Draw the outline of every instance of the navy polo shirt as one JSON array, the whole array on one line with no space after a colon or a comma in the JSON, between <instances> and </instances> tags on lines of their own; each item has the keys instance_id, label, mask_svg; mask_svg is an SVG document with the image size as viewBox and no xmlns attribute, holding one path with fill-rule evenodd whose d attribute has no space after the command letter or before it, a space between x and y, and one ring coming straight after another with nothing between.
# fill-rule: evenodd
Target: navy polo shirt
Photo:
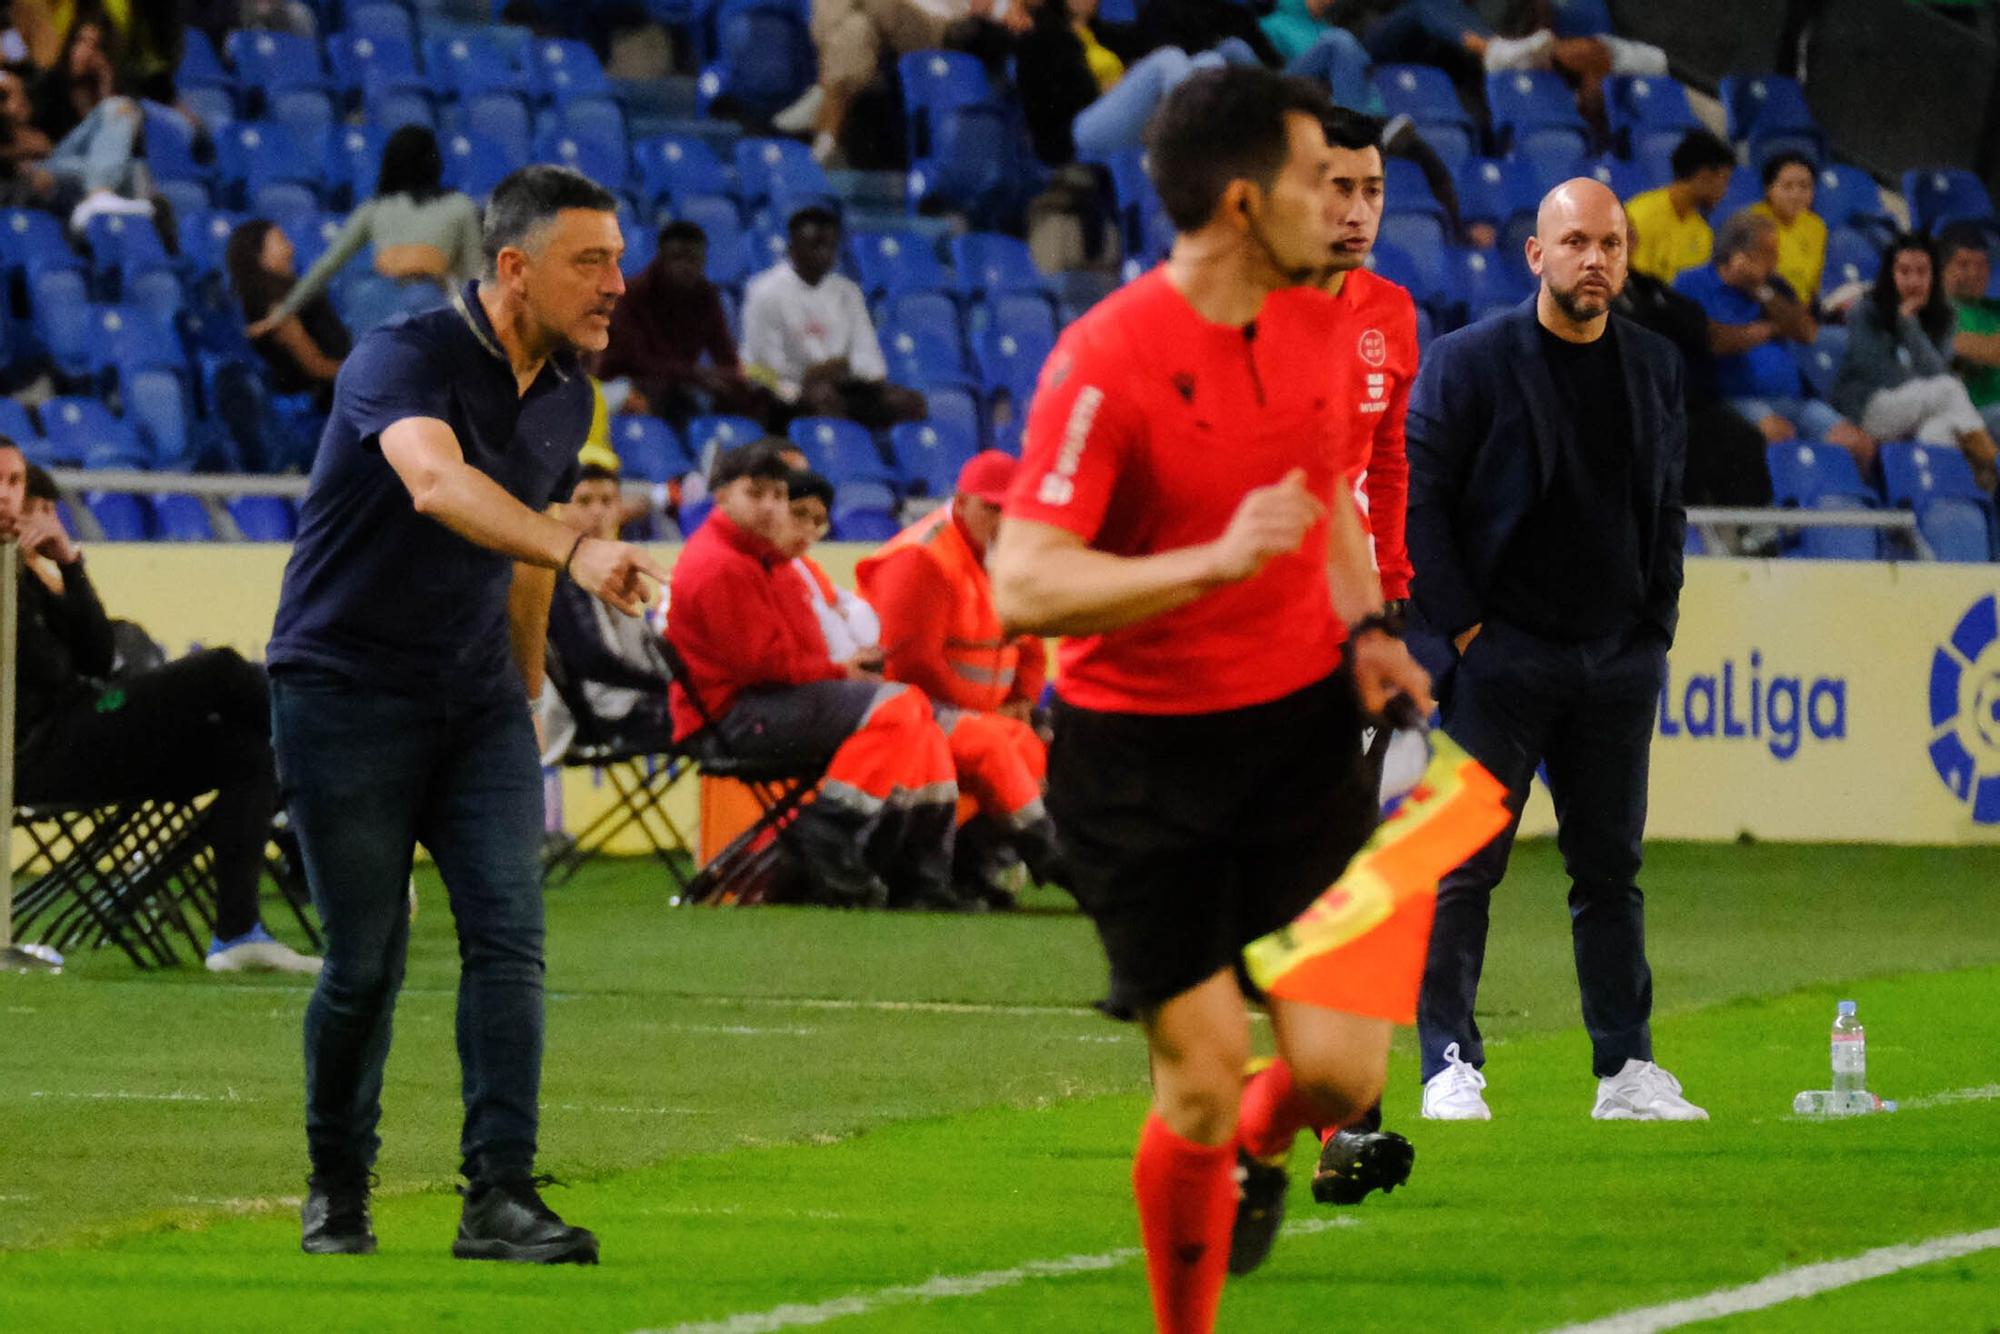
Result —
<instances>
[{"instance_id":1,"label":"navy polo shirt","mask_svg":"<svg viewBox=\"0 0 2000 1334\"><path fill-rule=\"evenodd\" d=\"M408 490L379 449L380 433L401 419L434 417L450 426L467 460L532 510L541 510L572 492L595 401L588 380L569 353L550 359L523 396L471 283L442 307L392 320L365 335L338 372L332 410L314 465L267 655L272 667L304 666L327 669L370 687L415 694L521 687L510 652L506 609L514 562L453 533L440 522L417 513Z\"/></svg>"}]
</instances>

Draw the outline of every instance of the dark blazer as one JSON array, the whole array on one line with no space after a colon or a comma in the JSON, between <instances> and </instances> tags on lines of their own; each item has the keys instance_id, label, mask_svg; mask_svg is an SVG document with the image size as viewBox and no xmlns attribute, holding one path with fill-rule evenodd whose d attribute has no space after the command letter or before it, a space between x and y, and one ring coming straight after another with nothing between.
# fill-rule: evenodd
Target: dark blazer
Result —
<instances>
[{"instance_id":1,"label":"dark blazer","mask_svg":"<svg viewBox=\"0 0 2000 1334\"><path fill-rule=\"evenodd\" d=\"M1406 422L1410 473L1407 544L1415 571L1411 594L1422 626L1451 639L1482 619L1498 563L1516 528L1547 487L1564 433L1574 428L1561 412L1539 339L1535 300L1509 312L1453 332L1432 344L1413 386ZM1635 476L1653 502L1641 516L1640 550L1647 555L1645 618L1671 642L1677 622L1686 520L1682 491L1686 446L1683 358L1670 341L1616 314L1612 315L1632 418Z\"/></svg>"}]
</instances>

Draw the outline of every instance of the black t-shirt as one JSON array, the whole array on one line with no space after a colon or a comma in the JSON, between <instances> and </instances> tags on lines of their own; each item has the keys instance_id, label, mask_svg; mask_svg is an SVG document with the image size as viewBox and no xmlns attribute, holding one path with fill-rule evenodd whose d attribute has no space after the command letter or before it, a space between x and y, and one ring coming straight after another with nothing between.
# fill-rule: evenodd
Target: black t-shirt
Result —
<instances>
[{"instance_id":1,"label":"black t-shirt","mask_svg":"<svg viewBox=\"0 0 2000 1334\"><path fill-rule=\"evenodd\" d=\"M1629 398L1611 326L1592 344L1570 343L1540 328L1540 343L1556 392L1558 416L1567 428L1560 432L1553 474L1505 549L1490 600L1490 615L1548 638L1576 641L1626 633L1638 619L1645 596Z\"/></svg>"},{"instance_id":2,"label":"black t-shirt","mask_svg":"<svg viewBox=\"0 0 2000 1334\"><path fill-rule=\"evenodd\" d=\"M270 665L321 667L376 688L412 695L447 690L463 696L502 688L523 689L510 657L507 607L514 563L418 513L404 484L379 449L379 437L390 425L408 418L440 419L452 429L467 463L483 471L525 506L539 511L571 493L594 406L592 389L572 354L558 354L523 395L479 303L476 284L469 284L446 306L390 321L365 335L337 377L334 406L315 461L267 655Z\"/></svg>"}]
</instances>

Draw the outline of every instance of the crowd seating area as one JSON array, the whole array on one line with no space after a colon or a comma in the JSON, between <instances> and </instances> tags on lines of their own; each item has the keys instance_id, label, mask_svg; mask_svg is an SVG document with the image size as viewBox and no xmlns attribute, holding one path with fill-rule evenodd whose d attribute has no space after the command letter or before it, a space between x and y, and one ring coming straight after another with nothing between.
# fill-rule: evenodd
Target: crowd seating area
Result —
<instances>
[{"instance_id":1,"label":"crowd seating area","mask_svg":"<svg viewBox=\"0 0 2000 1334\"><path fill-rule=\"evenodd\" d=\"M906 497L939 493L964 457L989 445L1011 450L1041 361L1063 326L1114 285L1109 270L1043 275L1019 237L966 227L998 195L1019 196L1039 172L978 61L954 51L907 54L898 64L912 167L904 176L823 170L803 143L746 132L812 81L806 0L648 0L647 13L684 36L701 71L696 79L613 80L588 42L501 23L477 0L321 0L321 38L238 30L218 48L192 31L178 74L178 95L199 126L163 106L147 105L144 160L174 219L171 245L141 217L98 216L74 245L56 216L21 208L0 213L0 274L11 300L0 326L0 362L15 387L46 375L57 393L34 409L0 402L0 426L47 466L165 471L235 471L256 454L244 444L273 411L221 272L222 246L238 221L262 215L284 225L304 271L372 187L385 137L412 121L438 132L450 185L480 199L508 172L535 160L569 163L619 192L629 274L651 261L657 227L669 217L700 223L732 324L745 280L784 256L784 220L804 204L829 204L846 220L845 269L868 293L893 379L927 394L930 419L874 438L851 423L807 420L792 434L841 489L839 535L872 535ZM1520 251L1542 193L1570 175L1592 174L1626 197L1666 183L1671 149L1700 119L1688 88L1668 77L1614 77L1606 90L1608 138L1581 118L1573 92L1557 75L1531 70L1488 75L1483 108L1470 108L1441 69L1385 65L1372 78L1389 112L1409 115L1454 175L1460 222L1492 224L1497 246L1468 246L1419 169L1391 158L1387 210L1373 266L1417 297L1423 340L1522 300L1534 289ZM1819 165L1815 208L1829 224L1826 290L1873 278L1883 242L1896 227L1997 216L1979 179L1956 169L1909 173L1900 206L1867 173L1835 159L1797 84L1774 75L1726 79L1719 91L1729 135L1746 160L1717 219L1759 198L1758 165L1773 152L1804 151ZM284 498L251 495L218 510L193 497L102 491L83 498L103 535L116 539L286 538L294 518ZM1973 506L1994 552L1991 501L1960 493L1944 466L1885 476L1885 491L1840 473L1811 443L1773 448L1782 504ZM663 482L699 467L713 445L757 429L741 419L698 418L683 432L653 418L618 417L614 439L633 479ZM1161 257L1171 233L1135 153L1100 164L1128 278ZM357 336L410 299L358 262L334 286L335 309ZM1796 547L1803 555L1876 556L1873 533L1817 533ZM1831 326L1801 364L1822 395L1838 363L1840 330ZM593 5L539 6L549 25L588 32ZM1946 520L1935 550L1970 553L1971 519ZM1591 31L1602 5L1561 5L1570 29Z\"/></svg>"}]
</instances>

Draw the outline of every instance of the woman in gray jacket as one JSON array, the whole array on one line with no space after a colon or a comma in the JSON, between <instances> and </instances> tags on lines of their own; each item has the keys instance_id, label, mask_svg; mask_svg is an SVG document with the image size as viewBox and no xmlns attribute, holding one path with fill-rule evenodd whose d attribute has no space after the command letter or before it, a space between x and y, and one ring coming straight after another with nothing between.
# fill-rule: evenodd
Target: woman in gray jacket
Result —
<instances>
[{"instance_id":1,"label":"woman in gray jacket","mask_svg":"<svg viewBox=\"0 0 2000 1334\"><path fill-rule=\"evenodd\" d=\"M1951 370L1951 341L1956 322L1952 307L1944 298L1932 249L1922 236L1900 235L1886 249L1873 289L1850 316L1848 345L1832 394L1834 406L1876 439L1909 439L1956 444L1965 453L1981 485L1991 491L1996 481L1996 457L2000 451L1964 386Z\"/></svg>"}]
</instances>

